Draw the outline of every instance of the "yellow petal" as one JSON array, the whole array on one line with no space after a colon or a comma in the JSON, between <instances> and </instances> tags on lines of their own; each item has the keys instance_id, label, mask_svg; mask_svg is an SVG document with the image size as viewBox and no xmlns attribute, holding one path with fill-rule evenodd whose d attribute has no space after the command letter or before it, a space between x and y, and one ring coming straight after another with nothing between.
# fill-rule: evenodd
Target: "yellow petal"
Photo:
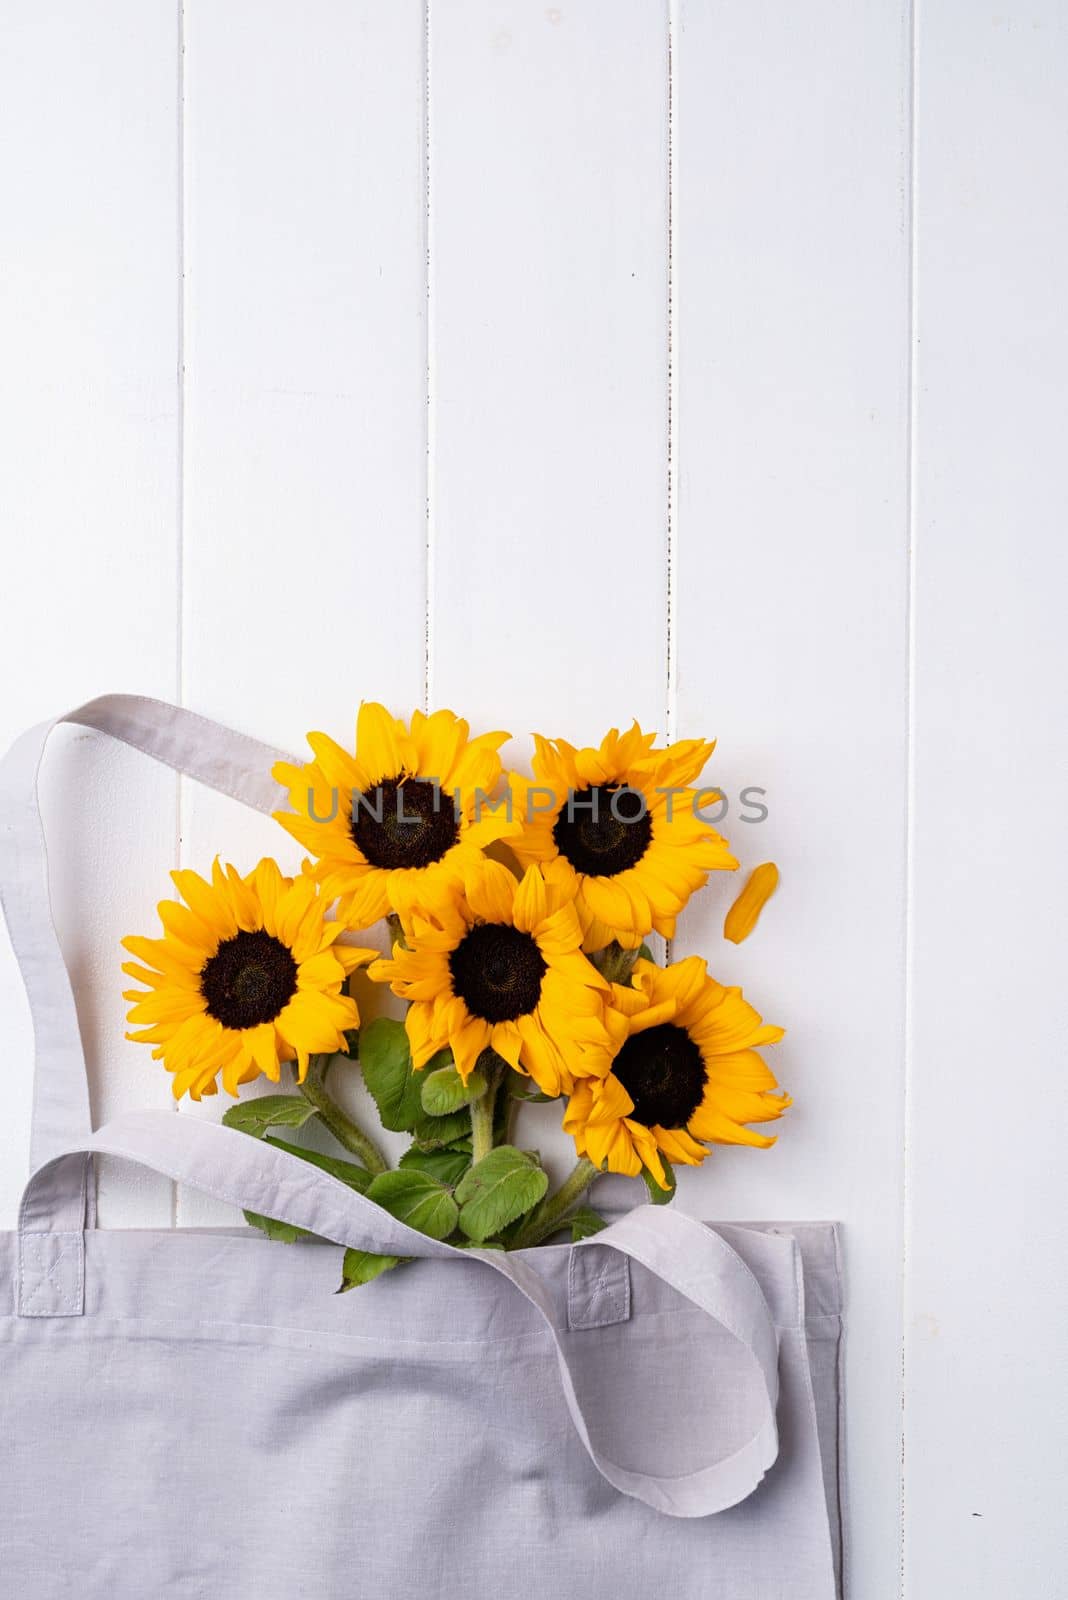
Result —
<instances>
[{"instance_id":1,"label":"yellow petal","mask_svg":"<svg viewBox=\"0 0 1068 1600\"><path fill-rule=\"evenodd\" d=\"M674 997L668 997L632 1014L629 1019L629 1032L633 1035L671 1021L675 1018L678 1007Z\"/></svg>"},{"instance_id":2,"label":"yellow petal","mask_svg":"<svg viewBox=\"0 0 1068 1600\"><path fill-rule=\"evenodd\" d=\"M571 1135L579 1142L580 1136L588 1121L593 1099L594 1087L592 1080L585 1079L577 1083L567 1102L562 1123L565 1132ZM584 1144L579 1145L579 1154L584 1153Z\"/></svg>"},{"instance_id":3,"label":"yellow petal","mask_svg":"<svg viewBox=\"0 0 1068 1600\"><path fill-rule=\"evenodd\" d=\"M492 1027L481 1018L469 1017L464 1026L450 1038L456 1069L465 1084L468 1080L482 1051L490 1046L492 1038Z\"/></svg>"},{"instance_id":4,"label":"yellow petal","mask_svg":"<svg viewBox=\"0 0 1068 1600\"><path fill-rule=\"evenodd\" d=\"M774 1137L757 1134L748 1128L735 1122L725 1113L702 1105L691 1119L689 1126L704 1140L711 1143L748 1145L757 1148L768 1148L776 1142Z\"/></svg>"},{"instance_id":5,"label":"yellow petal","mask_svg":"<svg viewBox=\"0 0 1068 1600\"><path fill-rule=\"evenodd\" d=\"M331 951L347 975L360 967L365 966L379 958L380 953L377 949L358 947L338 941L330 946Z\"/></svg>"},{"instance_id":6,"label":"yellow petal","mask_svg":"<svg viewBox=\"0 0 1068 1600\"><path fill-rule=\"evenodd\" d=\"M708 1152L684 1129L665 1129L659 1125L651 1130L660 1150L674 1163L685 1165L700 1165Z\"/></svg>"},{"instance_id":7,"label":"yellow petal","mask_svg":"<svg viewBox=\"0 0 1068 1600\"><path fill-rule=\"evenodd\" d=\"M406 1030L412 1054L413 1069L421 1070L428 1060L442 1048L447 1041L433 1029L433 1007L417 1001L410 1005L405 1020Z\"/></svg>"},{"instance_id":8,"label":"yellow petal","mask_svg":"<svg viewBox=\"0 0 1068 1600\"><path fill-rule=\"evenodd\" d=\"M523 1043L520 1069L529 1075L542 1093L554 1097L572 1089L574 1081L554 1039L542 1024L538 1016L534 1014L520 1017L516 1025Z\"/></svg>"},{"instance_id":9,"label":"yellow petal","mask_svg":"<svg viewBox=\"0 0 1068 1600\"><path fill-rule=\"evenodd\" d=\"M513 909L516 899L516 880L512 873L502 864L484 856L472 861L465 872L464 893L473 914L487 922L511 924L513 919Z\"/></svg>"},{"instance_id":10,"label":"yellow petal","mask_svg":"<svg viewBox=\"0 0 1068 1600\"><path fill-rule=\"evenodd\" d=\"M398 778L406 769L414 755L414 746L407 735L403 724L382 705L374 702L364 702L359 709L357 724L357 759L368 775L371 787L386 779Z\"/></svg>"},{"instance_id":11,"label":"yellow petal","mask_svg":"<svg viewBox=\"0 0 1068 1600\"><path fill-rule=\"evenodd\" d=\"M352 791L363 792L363 772L356 760L330 737L323 732L308 732L307 741L316 758L315 765L330 790L337 790L339 805L343 792L350 807ZM307 768L305 774L306 781L313 775Z\"/></svg>"},{"instance_id":12,"label":"yellow petal","mask_svg":"<svg viewBox=\"0 0 1068 1600\"><path fill-rule=\"evenodd\" d=\"M516 927L526 932L534 932L549 914L549 900L545 882L538 865L532 865L526 871L515 895L514 915Z\"/></svg>"},{"instance_id":13,"label":"yellow petal","mask_svg":"<svg viewBox=\"0 0 1068 1600\"><path fill-rule=\"evenodd\" d=\"M271 1022L266 1022L245 1031L244 1038L253 1061L259 1071L277 1080L278 1072L278 1056L275 1029Z\"/></svg>"},{"instance_id":14,"label":"yellow petal","mask_svg":"<svg viewBox=\"0 0 1068 1600\"><path fill-rule=\"evenodd\" d=\"M520 1057L523 1041L515 1022L505 1022L494 1025L492 1032L492 1049L516 1070L520 1070Z\"/></svg>"},{"instance_id":15,"label":"yellow petal","mask_svg":"<svg viewBox=\"0 0 1068 1600\"><path fill-rule=\"evenodd\" d=\"M724 937L737 944L746 939L753 930L764 906L779 884L779 872L775 863L768 862L757 866L750 875L744 887L728 911L724 925Z\"/></svg>"},{"instance_id":16,"label":"yellow petal","mask_svg":"<svg viewBox=\"0 0 1068 1600\"><path fill-rule=\"evenodd\" d=\"M344 1033L325 996L311 991L298 991L275 1019L275 1024L284 1039L296 1050L303 1050L313 1053L334 1053L345 1049Z\"/></svg>"},{"instance_id":17,"label":"yellow petal","mask_svg":"<svg viewBox=\"0 0 1068 1600\"><path fill-rule=\"evenodd\" d=\"M228 907L215 892L210 884L192 869L171 871L171 877L187 905L195 915L220 938L228 937L237 932L237 924Z\"/></svg>"},{"instance_id":18,"label":"yellow petal","mask_svg":"<svg viewBox=\"0 0 1068 1600\"><path fill-rule=\"evenodd\" d=\"M629 1124L623 1121L617 1121L607 1124L588 1124L585 1130L585 1137L589 1158L598 1166L613 1172L635 1177L640 1174L642 1165Z\"/></svg>"},{"instance_id":19,"label":"yellow petal","mask_svg":"<svg viewBox=\"0 0 1068 1600\"><path fill-rule=\"evenodd\" d=\"M588 1118L588 1122L600 1124L630 1117L634 1110L634 1102L622 1083L613 1073L609 1073L606 1077L595 1082L592 1103Z\"/></svg>"},{"instance_id":20,"label":"yellow petal","mask_svg":"<svg viewBox=\"0 0 1068 1600\"><path fill-rule=\"evenodd\" d=\"M200 956L199 966L207 956L214 953L221 939L225 934L206 924L185 906L176 901L161 901L157 908L161 922L168 937L167 942L171 947L182 946L183 954L188 953L191 964ZM227 924L225 912L218 919L224 928Z\"/></svg>"}]
</instances>

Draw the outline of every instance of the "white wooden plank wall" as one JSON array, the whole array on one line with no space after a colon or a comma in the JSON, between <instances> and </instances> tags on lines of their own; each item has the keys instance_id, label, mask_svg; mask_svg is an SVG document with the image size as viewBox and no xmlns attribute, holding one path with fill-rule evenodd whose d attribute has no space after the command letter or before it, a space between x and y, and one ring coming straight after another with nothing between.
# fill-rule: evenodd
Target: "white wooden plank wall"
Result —
<instances>
[{"instance_id":1,"label":"white wooden plank wall","mask_svg":"<svg viewBox=\"0 0 1068 1600\"><path fill-rule=\"evenodd\" d=\"M1068 943L1068 782L1064 600L1068 587L1068 494L1064 471L1068 345L1064 292L1068 265L1068 11L1056 0L979 11L962 0L944 0L921 10L917 34L916 289L912 901L908 1155L905 1580L908 1595L1015 1595L1057 1600L1068 1593L1068 1405L1063 1360L1068 1327L1063 997Z\"/></svg>"},{"instance_id":2,"label":"white wooden plank wall","mask_svg":"<svg viewBox=\"0 0 1068 1600\"><path fill-rule=\"evenodd\" d=\"M2 529L4 624L0 631L0 738L5 748L24 727L117 687L171 699L178 692L179 448L179 25L172 0L108 0L108 4L14 0L0 12L0 523ZM53 905L72 971L92 1069L94 1112L99 1121L130 1105L166 1106L170 1095L123 1042L125 1007L118 982L119 939L139 920L176 857L177 787L173 774L88 733L62 731L44 785L53 872ZM26 1173L32 1042L25 1002L3 930L2 1004L11 1032L3 1048L9 1062L0 1175L4 1226L10 1225ZM153 1176L129 1173L103 1198L116 1225L166 1223L171 1217L170 1186Z\"/></svg>"},{"instance_id":3,"label":"white wooden plank wall","mask_svg":"<svg viewBox=\"0 0 1068 1600\"><path fill-rule=\"evenodd\" d=\"M422 706L425 695L427 408L424 16L418 4L293 6L289 0L186 0L184 16L185 225L182 684L189 705L302 755L308 728L322 727L347 741L360 697ZM267 853L298 863L299 853L276 823L246 814L235 803L184 783L182 795L182 860L202 870L225 840L250 863ZM232 1221L236 1213L194 1192L180 1195L177 1214L184 1226ZM183 1114L219 1116L222 1105L183 1103Z\"/></svg>"},{"instance_id":4,"label":"white wooden plank wall","mask_svg":"<svg viewBox=\"0 0 1068 1600\"><path fill-rule=\"evenodd\" d=\"M770 0L742 5L683 0L677 37L675 290L678 441L677 592L674 635L678 729L711 728L721 741L711 767L730 804L724 824L744 867L774 858L784 884L753 939L736 948L722 941L722 917L738 886L732 877L693 901L680 925L680 947L705 953L788 1032L775 1062L797 1103L774 1151L725 1150L687 1185L687 1204L737 1216L842 1216L850 1287L849 1454L857 1478L847 1550L856 1594L893 1594L899 1558L905 816L907 715L908 123L901 106L909 27L896 5L849 7L827 0L792 8ZM765 790L766 822L742 798L749 788Z\"/></svg>"},{"instance_id":5,"label":"white wooden plank wall","mask_svg":"<svg viewBox=\"0 0 1068 1600\"><path fill-rule=\"evenodd\" d=\"M1066 194L1068 16L1056 0L1007 0L994 16L958 0L807 0L428 0L96 0L92 6L10 0L0 17L0 495L8 601L0 644L0 736L111 687L170 697L297 752L310 725L347 739L360 697L462 710L478 727L511 727L521 761L532 729L587 741L632 715L670 735L718 735L710 776L728 796L727 830L747 866L774 857L784 881L754 940L735 950L719 937L733 882L710 890L683 918L675 951L700 950L789 1031L776 1065L797 1100L774 1152L723 1151L683 1181L682 1203L703 1216L841 1217L849 1278L847 1592L851 1600L1060 1600L1068 1591L1064 1538L1065 1122L1058 1072L1065 921L1063 646ZM85 733L60 740L45 781L57 907L89 1046L98 1121L126 1104L169 1104L168 1083L123 1036L117 940L150 924L170 866L289 853L281 832ZM25 1173L31 1044L21 989L5 942L0 970L11 1066L0 1134L0 1221L10 1226ZM124 1169L104 1175L100 1211L106 1225L212 1225L234 1213ZM767 819L752 823L743 789L762 789Z\"/></svg>"}]
</instances>

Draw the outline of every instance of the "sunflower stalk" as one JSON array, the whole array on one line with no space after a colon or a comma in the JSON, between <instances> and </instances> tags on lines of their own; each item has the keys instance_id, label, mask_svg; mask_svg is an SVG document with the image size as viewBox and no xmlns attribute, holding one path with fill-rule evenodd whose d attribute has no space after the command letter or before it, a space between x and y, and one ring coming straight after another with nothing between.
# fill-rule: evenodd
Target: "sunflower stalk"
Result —
<instances>
[{"instance_id":1,"label":"sunflower stalk","mask_svg":"<svg viewBox=\"0 0 1068 1600\"><path fill-rule=\"evenodd\" d=\"M311 1059L306 1077L298 1086L302 1095L314 1107L323 1123L342 1147L357 1157L366 1170L376 1175L386 1172L389 1164L373 1140L338 1105L327 1090L325 1080L331 1059L330 1055L314 1055Z\"/></svg>"},{"instance_id":2,"label":"sunflower stalk","mask_svg":"<svg viewBox=\"0 0 1068 1600\"><path fill-rule=\"evenodd\" d=\"M497 1111L499 1143L506 1144L513 1144L513 1132L520 1103L520 1099L513 1091L511 1082L507 1082L501 1092L502 1098Z\"/></svg>"},{"instance_id":3,"label":"sunflower stalk","mask_svg":"<svg viewBox=\"0 0 1068 1600\"><path fill-rule=\"evenodd\" d=\"M472 1165L476 1164L494 1149L494 1134L495 1104L499 1081L499 1076L491 1074L484 1093L471 1102L470 1111L472 1134Z\"/></svg>"},{"instance_id":4,"label":"sunflower stalk","mask_svg":"<svg viewBox=\"0 0 1068 1600\"><path fill-rule=\"evenodd\" d=\"M595 1164L583 1156L576 1164L571 1173L558 1190L547 1196L531 1214L521 1231L510 1242L509 1249L527 1248L540 1243L565 1225L571 1212L579 1207L591 1182L599 1174Z\"/></svg>"}]
</instances>

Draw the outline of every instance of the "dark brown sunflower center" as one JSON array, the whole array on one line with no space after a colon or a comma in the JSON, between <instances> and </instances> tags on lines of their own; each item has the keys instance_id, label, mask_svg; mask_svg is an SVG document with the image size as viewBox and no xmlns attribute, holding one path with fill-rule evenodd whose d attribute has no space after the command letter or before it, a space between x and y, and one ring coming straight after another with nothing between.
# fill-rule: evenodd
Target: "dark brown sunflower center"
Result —
<instances>
[{"instance_id":1,"label":"dark brown sunflower center","mask_svg":"<svg viewBox=\"0 0 1068 1600\"><path fill-rule=\"evenodd\" d=\"M627 786L602 785L576 791L569 796L554 825L553 836L558 849L579 873L610 878L636 865L645 854L652 836L652 824L641 792Z\"/></svg>"},{"instance_id":2,"label":"dark brown sunflower center","mask_svg":"<svg viewBox=\"0 0 1068 1600\"><path fill-rule=\"evenodd\" d=\"M428 780L403 777L385 780L355 798L351 828L353 840L371 865L384 869L422 868L440 860L459 838L459 827L452 798L441 792L440 786Z\"/></svg>"},{"instance_id":3,"label":"dark brown sunflower center","mask_svg":"<svg viewBox=\"0 0 1068 1600\"><path fill-rule=\"evenodd\" d=\"M648 1127L659 1126L669 1129L684 1127L702 1100L705 1087L705 1069L700 1051L686 1029L671 1023L665 1023L631 1036L614 1059L612 1070L634 1101L633 1119Z\"/></svg>"},{"instance_id":4,"label":"dark brown sunflower center","mask_svg":"<svg viewBox=\"0 0 1068 1600\"><path fill-rule=\"evenodd\" d=\"M533 937L509 925L487 923L474 926L451 953L449 960L453 989L472 1014L492 1023L513 1020L534 1010L539 1001L546 964Z\"/></svg>"},{"instance_id":5,"label":"dark brown sunflower center","mask_svg":"<svg viewBox=\"0 0 1068 1600\"><path fill-rule=\"evenodd\" d=\"M200 987L207 1004L208 1013L227 1028L244 1029L272 1020L279 1014L295 992L297 984L297 965L289 949L266 931L242 931L223 941L201 970Z\"/></svg>"}]
</instances>

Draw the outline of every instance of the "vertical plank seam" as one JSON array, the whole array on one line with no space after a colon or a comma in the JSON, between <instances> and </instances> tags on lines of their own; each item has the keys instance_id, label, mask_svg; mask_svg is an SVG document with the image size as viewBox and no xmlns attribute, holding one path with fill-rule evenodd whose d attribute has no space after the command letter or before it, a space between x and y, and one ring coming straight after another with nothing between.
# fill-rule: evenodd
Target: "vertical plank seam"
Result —
<instances>
[{"instance_id":1,"label":"vertical plank seam","mask_svg":"<svg viewBox=\"0 0 1068 1600\"><path fill-rule=\"evenodd\" d=\"M909 1283L909 1245L912 1215L910 1159L910 1122L912 1106L914 997L913 982L915 948L914 867L916 779L915 763L916 627L916 451L918 404L916 347L918 278L917 241L918 0L905 0L907 80L905 157L906 161L907 313L905 466L906 542L907 561L905 718L906 722L905 797L904 967L903 984L904 1063L902 1109L901 1371L901 1447L899 1523L899 1594L903 1600L906 1593L907 1517L907 1411Z\"/></svg>"},{"instance_id":2,"label":"vertical plank seam","mask_svg":"<svg viewBox=\"0 0 1068 1600\"><path fill-rule=\"evenodd\" d=\"M423 153L425 274L424 318L425 322L425 553L424 570L425 598L423 699L425 713L430 713L433 687L433 607L435 564L434 473L435 442L433 364L432 214L431 205L431 0L424 0L424 149Z\"/></svg>"},{"instance_id":3,"label":"vertical plank seam","mask_svg":"<svg viewBox=\"0 0 1068 1600\"><path fill-rule=\"evenodd\" d=\"M177 334L176 507L176 571L175 578L176 642L175 693L178 704L185 703L185 527L186 421L187 399L186 374L186 126L186 0L177 0L177 210ZM180 868L182 861L184 779L180 774L175 775L175 831L174 860ZM170 1216L172 1229L178 1227L179 1213L178 1183L170 1182ZM177 1102L170 1108L177 1115Z\"/></svg>"},{"instance_id":4,"label":"vertical plank seam","mask_svg":"<svg viewBox=\"0 0 1068 1600\"><path fill-rule=\"evenodd\" d=\"M677 624L678 420L676 342L676 247L677 243L675 129L676 95L676 44L678 33L678 0L667 0L667 222L666 423L667 441L666 572L665 621L666 625L665 742L669 744L676 738L677 718L677 651L675 635ZM674 953L674 940L666 940L665 959L670 964Z\"/></svg>"}]
</instances>

